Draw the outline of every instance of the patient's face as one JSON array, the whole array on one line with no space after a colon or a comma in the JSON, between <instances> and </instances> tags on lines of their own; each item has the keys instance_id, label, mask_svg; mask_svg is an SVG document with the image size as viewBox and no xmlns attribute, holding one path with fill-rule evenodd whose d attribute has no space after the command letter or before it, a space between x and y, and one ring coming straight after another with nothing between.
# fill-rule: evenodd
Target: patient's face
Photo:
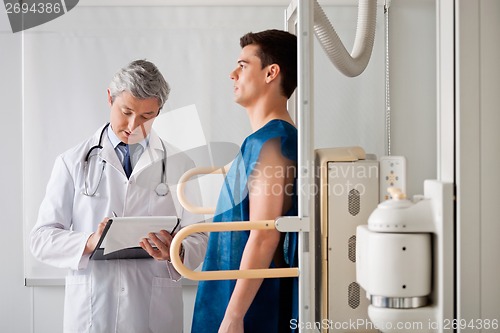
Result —
<instances>
[{"instance_id":1,"label":"patient's face","mask_svg":"<svg viewBox=\"0 0 500 333\"><path fill-rule=\"evenodd\" d=\"M230 78L233 80L234 88L233 92L235 101L244 107L250 107L264 94L266 87L266 68L262 68L262 63L259 57L257 56L258 46L252 44L246 46L242 49L237 61L237 66L230 74Z\"/></svg>"}]
</instances>

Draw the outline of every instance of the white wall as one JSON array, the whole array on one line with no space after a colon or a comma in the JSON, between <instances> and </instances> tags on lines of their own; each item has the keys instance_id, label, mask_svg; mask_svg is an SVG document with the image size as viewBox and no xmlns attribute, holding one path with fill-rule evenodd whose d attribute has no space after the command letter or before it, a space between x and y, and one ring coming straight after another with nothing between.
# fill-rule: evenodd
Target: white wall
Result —
<instances>
[{"instance_id":1,"label":"white wall","mask_svg":"<svg viewBox=\"0 0 500 333\"><path fill-rule=\"evenodd\" d=\"M392 128L392 155L404 155L407 159L407 171L408 175L407 186L409 196L423 193L423 180L436 178L436 75L436 32L435 1L431 0L409 1L400 0L391 2L389 24L390 72Z\"/></svg>"},{"instance_id":2,"label":"white wall","mask_svg":"<svg viewBox=\"0 0 500 333\"><path fill-rule=\"evenodd\" d=\"M5 175L0 194L0 205L3 217L1 222L3 239L0 243L0 250L2 254L2 273L0 277L0 293L2 297L0 304L0 332L31 332L33 313L33 289L24 287L23 252L22 177L22 153L21 70L21 35L12 35L4 10L0 14L0 72L2 73L0 81L0 98L1 102L0 113L3 125L3 132L5 136L3 140L4 152L0 166L1 173Z\"/></svg>"},{"instance_id":3,"label":"white wall","mask_svg":"<svg viewBox=\"0 0 500 333\"><path fill-rule=\"evenodd\" d=\"M3 273L0 277L0 328L0 332L54 333L62 332L62 302L64 291L63 286L42 286L24 287L23 206L23 168L22 163L23 131L21 83L22 71L21 34L12 34L4 11L0 11L0 64L1 68L0 85L1 114L4 125L5 143L2 150L8 158L2 157L1 172L6 175L0 195L3 218L2 224L5 236L1 244ZM391 10L391 75L393 122L393 154L405 155L408 159L408 191L410 195L422 192L422 180L436 177L436 137L435 28L435 2L431 0L393 0ZM338 133L331 133L321 145L361 144L379 155L383 154L383 144L371 142L369 135L359 142L345 141L345 135L338 137ZM286 6L279 2L278 6L262 9L268 11L277 10L276 24L281 27L283 18L282 11ZM186 285L186 308L191 309L195 287ZM217 71L227 78L226 63L218 64L219 59L212 59ZM326 90L324 94L333 95L335 99L342 99L345 94L342 90ZM383 123L370 124L375 128L377 138L383 137ZM226 52L233 53L238 51L237 37L242 34L238 31L234 33L234 48ZM221 133L211 130L212 126L208 126L208 132L213 140ZM270 28L259 26L258 19L248 30L255 30ZM229 134L234 136L243 135L235 126ZM233 115L235 122L244 121L244 115ZM64 91L60 85L52 85L59 95ZM383 97L383 83L372 88L378 90ZM334 126L342 126L342 119L339 115ZM194 6L193 11L203 12L204 8ZM29 191L31 184L24 184L25 191ZM381 62L380 55L375 55L375 61ZM384 74L379 68L374 68L374 72ZM236 58L237 54L229 54L230 59ZM330 71L329 66L319 70ZM200 83L209 86L210 81ZM230 100L229 94L222 97ZM236 107L230 112L239 112ZM212 123L221 118L211 119ZM379 112L384 112L382 104ZM187 310L186 317L191 315ZM96 125L90 124L89 129ZM320 82L316 87L322 87Z\"/></svg>"}]
</instances>

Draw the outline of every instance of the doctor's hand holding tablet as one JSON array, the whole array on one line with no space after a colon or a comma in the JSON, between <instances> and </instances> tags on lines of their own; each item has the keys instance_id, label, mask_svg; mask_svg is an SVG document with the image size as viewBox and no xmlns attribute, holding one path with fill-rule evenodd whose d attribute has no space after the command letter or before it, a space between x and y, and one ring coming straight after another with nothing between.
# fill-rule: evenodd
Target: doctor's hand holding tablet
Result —
<instances>
[{"instance_id":1,"label":"doctor's hand holding tablet","mask_svg":"<svg viewBox=\"0 0 500 333\"><path fill-rule=\"evenodd\" d=\"M99 243L99 241L107 224L109 220L109 218L105 218L98 226L96 231L93 233L91 235L88 239L84 250L84 255L88 255L90 254L95 250Z\"/></svg>"},{"instance_id":2,"label":"doctor's hand holding tablet","mask_svg":"<svg viewBox=\"0 0 500 333\"><path fill-rule=\"evenodd\" d=\"M170 261L170 249L171 243L176 231L180 224L179 218L172 216L162 216L120 217L113 211L113 217L104 219L98 226L96 231L88 238L84 252L84 254L91 254L90 258L95 260L118 259L130 259L147 258L151 257L157 260L161 261L165 260ZM179 254L182 261L184 254L184 249L181 243L181 248ZM140 247L144 250L142 253Z\"/></svg>"},{"instance_id":3,"label":"doctor's hand holding tablet","mask_svg":"<svg viewBox=\"0 0 500 333\"><path fill-rule=\"evenodd\" d=\"M148 234L148 238L144 238L140 243L140 246L152 257L157 260L163 260L170 261L170 248L172 240L175 235L165 230L161 230L159 233L152 232ZM179 254L182 261L184 254L184 249L181 244L181 249Z\"/></svg>"}]
</instances>

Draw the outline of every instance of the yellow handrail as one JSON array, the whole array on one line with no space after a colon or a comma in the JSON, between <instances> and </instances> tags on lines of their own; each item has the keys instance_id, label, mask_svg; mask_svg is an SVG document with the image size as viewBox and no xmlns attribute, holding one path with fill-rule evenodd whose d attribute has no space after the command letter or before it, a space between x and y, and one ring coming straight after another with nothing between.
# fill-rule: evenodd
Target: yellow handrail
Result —
<instances>
[{"instance_id":1,"label":"yellow handrail","mask_svg":"<svg viewBox=\"0 0 500 333\"><path fill-rule=\"evenodd\" d=\"M189 170L180 177L177 189L177 194L180 204L187 210L195 214L215 214L215 207L205 207L195 206L188 202L184 195L184 189L187 182L190 178L196 175L203 174L221 174L227 172L227 167L197 167Z\"/></svg>"},{"instance_id":2,"label":"yellow handrail","mask_svg":"<svg viewBox=\"0 0 500 333\"><path fill-rule=\"evenodd\" d=\"M207 271L197 272L189 269L183 264L179 254L182 241L189 235L198 232L212 232L231 231L254 230L271 230L275 229L275 222L272 220L265 220L261 221L255 221L204 223L198 223L187 226L179 231L172 240L170 251L170 256L172 264L179 273L185 277L192 280L229 280L234 279L257 278L298 277L299 271L297 267L289 268L256 269L242 270L233 270Z\"/></svg>"}]
</instances>

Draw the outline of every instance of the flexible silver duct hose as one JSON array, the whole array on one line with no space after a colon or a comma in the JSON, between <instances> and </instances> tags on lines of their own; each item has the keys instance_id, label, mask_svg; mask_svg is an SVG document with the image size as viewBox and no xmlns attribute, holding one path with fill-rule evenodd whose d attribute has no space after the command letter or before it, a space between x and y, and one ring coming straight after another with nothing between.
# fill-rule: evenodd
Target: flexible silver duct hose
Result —
<instances>
[{"instance_id":1,"label":"flexible silver duct hose","mask_svg":"<svg viewBox=\"0 0 500 333\"><path fill-rule=\"evenodd\" d=\"M365 70L370 58L373 46L375 33L376 21L377 0L359 0L358 9L358 17L356 35L352 55L347 51L343 44L323 10L316 0L314 0L314 31L322 47L331 61L340 72L349 77L354 77L359 75Z\"/></svg>"}]
</instances>

